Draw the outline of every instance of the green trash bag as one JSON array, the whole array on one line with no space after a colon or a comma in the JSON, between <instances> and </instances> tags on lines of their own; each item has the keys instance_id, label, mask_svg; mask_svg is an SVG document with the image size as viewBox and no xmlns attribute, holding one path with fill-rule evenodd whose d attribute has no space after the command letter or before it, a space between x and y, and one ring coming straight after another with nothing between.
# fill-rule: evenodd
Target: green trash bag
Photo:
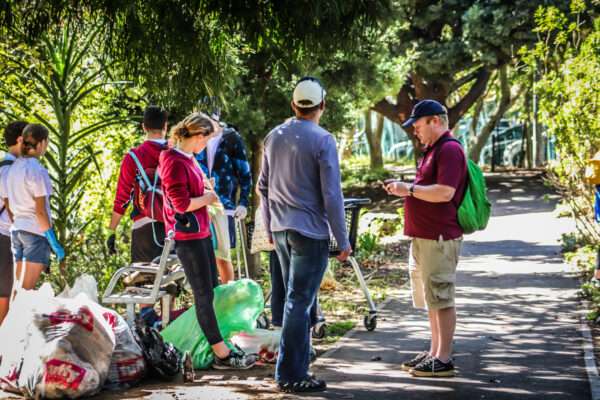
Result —
<instances>
[{"instance_id":1,"label":"green trash bag","mask_svg":"<svg viewBox=\"0 0 600 400\"><path fill-rule=\"evenodd\" d=\"M213 304L221 333L228 346L232 347L228 340L242 330L250 334L254 332L256 325L256 320L263 310L264 306L264 298L262 289L257 283L249 279L244 279L237 281L233 281L215 288L215 293ZM166 342L170 342L183 353L188 349L193 359L194 369L208 369L211 365L214 358L214 353L211 348L197 321L195 307L195 305L160 332Z\"/></svg>"}]
</instances>

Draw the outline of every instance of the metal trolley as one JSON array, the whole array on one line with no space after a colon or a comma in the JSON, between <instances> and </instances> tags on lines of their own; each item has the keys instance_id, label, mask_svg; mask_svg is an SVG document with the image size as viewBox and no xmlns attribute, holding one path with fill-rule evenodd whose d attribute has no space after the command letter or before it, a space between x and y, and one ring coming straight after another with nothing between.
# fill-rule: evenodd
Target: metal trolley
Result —
<instances>
[{"instance_id":1,"label":"metal trolley","mask_svg":"<svg viewBox=\"0 0 600 400\"><path fill-rule=\"evenodd\" d=\"M364 316L363 322L365 327L368 331L374 331L377 325L377 311L354 254L356 247L359 218L361 209L366 205L371 203L371 199L357 199L349 198L344 200L345 218L350 245L353 250L347 262L351 264L369 306L369 310L368 314ZM326 331L326 322L320 304L316 304L320 318L312 330L312 336L316 338L321 338L325 337ZM338 256L340 252L338 244L330 231L329 248L329 257L334 258ZM251 239L253 231L253 224L246 224L247 243L248 243L247 249L251 247ZM269 322L266 316L262 314L257 321L260 328L268 328ZM264 302L268 302L271 296L271 291L269 291ZM271 307L267 303L266 308Z\"/></svg>"},{"instance_id":2,"label":"metal trolley","mask_svg":"<svg viewBox=\"0 0 600 400\"><path fill-rule=\"evenodd\" d=\"M121 268L112 277L102 297L102 302L109 304L126 304L126 320L131 327L135 314L135 304L153 304L159 299L164 298L162 310L163 327L168 325L170 314L170 294L162 288L169 283L186 279L183 269L172 268L179 264L179 260L176 254L171 253L174 243L174 232L170 231L166 239L162 254L150 264L135 264ZM353 250L351 255L347 260L352 266L369 305L369 312L364 318L364 325L367 330L372 331L377 327L377 312L357 262L354 256L354 250L356 246L359 216L363 206L370 203L371 199L344 199L345 216L350 244ZM113 292L119 280L125 275L133 272L154 274L153 283L147 287L130 286L117 293ZM246 251L251 247L251 239L254 226L248 222L244 233L243 224L239 220L237 226L244 260L246 276L248 276L247 259ZM316 338L325 338L326 322L319 304L318 306L319 320L313 328L312 336ZM334 238L330 234L329 257L333 258L338 256L340 252L338 245ZM257 321L260 328L268 328L269 322L265 315L261 315ZM238 262L238 276L241 280L239 251L236 247ZM270 299L271 294L269 290L265 303Z\"/></svg>"},{"instance_id":3,"label":"metal trolley","mask_svg":"<svg viewBox=\"0 0 600 400\"><path fill-rule=\"evenodd\" d=\"M174 244L174 232L170 231L165 241L162 255L149 264L135 264L121 268L112 277L102 297L102 302L109 304L126 304L126 321L131 328L135 315L135 304L153 304L159 299L164 298L162 309L162 317L163 327L168 325L170 314L170 295L167 291L162 289L166 284L184 279L185 275L184 271L180 268L173 273L170 268L179 264L179 260L176 254L172 254L171 251ZM127 287L121 292L117 293L113 293L115 287L120 279L125 275L133 272L153 274L155 277L151 287L141 287L133 286Z\"/></svg>"}]
</instances>

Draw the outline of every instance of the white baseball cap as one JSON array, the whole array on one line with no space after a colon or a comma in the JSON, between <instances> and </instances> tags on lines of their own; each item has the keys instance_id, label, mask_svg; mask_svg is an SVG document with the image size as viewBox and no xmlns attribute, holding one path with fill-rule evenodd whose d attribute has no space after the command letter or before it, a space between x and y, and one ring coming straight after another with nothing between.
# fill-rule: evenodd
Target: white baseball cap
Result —
<instances>
[{"instance_id":1,"label":"white baseball cap","mask_svg":"<svg viewBox=\"0 0 600 400\"><path fill-rule=\"evenodd\" d=\"M311 76L305 76L298 81L293 93L293 101L296 106L300 108L308 108L313 107L322 103L326 94L322 84L318 79Z\"/></svg>"}]
</instances>

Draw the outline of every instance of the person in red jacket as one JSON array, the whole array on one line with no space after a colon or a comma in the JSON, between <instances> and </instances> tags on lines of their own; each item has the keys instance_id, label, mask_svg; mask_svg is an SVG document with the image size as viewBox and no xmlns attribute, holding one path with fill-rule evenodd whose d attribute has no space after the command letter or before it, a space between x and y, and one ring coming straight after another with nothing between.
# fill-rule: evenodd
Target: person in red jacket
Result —
<instances>
[{"instance_id":1,"label":"person in red jacket","mask_svg":"<svg viewBox=\"0 0 600 400\"><path fill-rule=\"evenodd\" d=\"M174 148L160 155L159 175L161 179L164 196L163 212L166 230L175 232L176 252L183 267L194 296L197 320L215 355L213 369L247 369L253 366L258 359L256 355L247 355L239 350L229 350L221 335L213 306L214 288L218 284L216 261L210 235L208 210L206 206L218 201L218 196L213 192L204 190L204 178L194 155L200 153L206 146L214 131L213 123L205 114L193 113L171 129L171 137L177 144Z\"/></svg>"},{"instance_id":2,"label":"person in red jacket","mask_svg":"<svg viewBox=\"0 0 600 400\"><path fill-rule=\"evenodd\" d=\"M134 221L131 242L131 262L149 263L161 254L165 236L165 229L164 224L143 215L139 209L133 204L130 218ZM150 168L154 169L158 167L160 153L168 149L165 137L167 129L167 113L163 108L156 106L147 106L144 113L142 127L148 139L140 146L131 150L136 156L144 169ZM115 247L116 229L133 198L134 186L140 177L139 170L132 156L128 153L124 158L121 166L111 220L108 229L109 236L107 242L107 246L112 255L116 252Z\"/></svg>"}]
</instances>

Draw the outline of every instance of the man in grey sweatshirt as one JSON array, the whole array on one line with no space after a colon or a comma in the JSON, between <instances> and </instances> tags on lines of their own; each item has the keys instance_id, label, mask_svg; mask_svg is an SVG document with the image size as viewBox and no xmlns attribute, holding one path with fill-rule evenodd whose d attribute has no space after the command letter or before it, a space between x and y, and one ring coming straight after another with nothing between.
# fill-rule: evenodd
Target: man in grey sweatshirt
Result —
<instances>
[{"instance_id":1,"label":"man in grey sweatshirt","mask_svg":"<svg viewBox=\"0 0 600 400\"><path fill-rule=\"evenodd\" d=\"M317 125L325 107L325 91L322 85L316 78L308 76L301 79L295 86L292 104L296 117L273 129L265 138L262 171L258 182L266 230L275 245L287 290L281 340L275 378L278 383L278 390L286 392L302 392L321 391L326 389L325 381L308 374L310 339L309 335L310 323L309 311L315 299L327 265L329 232L330 228L341 250L338 260L343 261L350 255L351 249L347 235L341 185L341 178L335 139L330 133Z\"/></svg>"}]
</instances>

